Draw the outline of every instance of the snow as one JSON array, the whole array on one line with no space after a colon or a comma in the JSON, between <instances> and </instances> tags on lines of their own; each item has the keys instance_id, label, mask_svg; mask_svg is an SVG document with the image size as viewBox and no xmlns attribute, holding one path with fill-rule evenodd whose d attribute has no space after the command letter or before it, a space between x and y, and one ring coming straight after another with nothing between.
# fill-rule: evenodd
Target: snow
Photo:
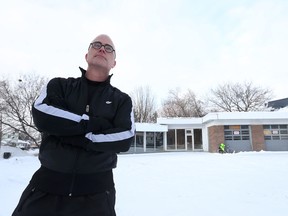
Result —
<instances>
[{"instance_id":1,"label":"snow","mask_svg":"<svg viewBox=\"0 0 288 216\"><path fill-rule=\"evenodd\" d=\"M282 108L276 111L279 112L288 112L288 106L283 108Z\"/></svg>"},{"instance_id":2,"label":"snow","mask_svg":"<svg viewBox=\"0 0 288 216\"><path fill-rule=\"evenodd\" d=\"M205 116L203 118L203 122L209 121L217 119L251 119L249 120L256 119L266 120L273 119L288 119L287 112L286 112L282 109L281 111L273 112L223 112L209 113Z\"/></svg>"},{"instance_id":3,"label":"snow","mask_svg":"<svg viewBox=\"0 0 288 216\"><path fill-rule=\"evenodd\" d=\"M168 130L168 126L166 125L161 125L153 123L135 123L136 128L137 132L167 132Z\"/></svg>"},{"instance_id":4,"label":"snow","mask_svg":"<svg viewBox=\"0 0 288 216\"><path fill-rule=\"evenodd\" d=\"M288 152L242 152L235 154L224 154L201 152L174 152L143 154L119 154L118 166L114 171L117 194L116 212L118 216L188 216L192 215L203 216L250 216L254 215L269 216L273 215L282 216L287 215L288 209ZM15 153L8 159L3 159L1 149L0 170L0 216L10 216L18 201L23 190L27 185L33 173L40 165L36 156L21 156Z\"/></svg>"}]
</instances>

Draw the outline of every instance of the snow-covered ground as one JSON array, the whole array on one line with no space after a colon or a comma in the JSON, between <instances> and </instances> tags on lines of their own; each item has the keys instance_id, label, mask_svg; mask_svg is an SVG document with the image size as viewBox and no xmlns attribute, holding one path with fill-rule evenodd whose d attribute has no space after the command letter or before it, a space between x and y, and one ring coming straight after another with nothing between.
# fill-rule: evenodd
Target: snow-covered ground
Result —
<instances>
[{"instance_id":1,"label":"snow-covered ground","mask_svg":"<svg viewBox=\"0 0 288 216\"><path fill-rule=\"evenodd\" d=\"M266 216L286 216L288 211L288 152L245 152L234 154L222 154L199 152L174 152L172 153L137 154L127 154L119 155L118 168L114 170L117 193L117 201L116 210L118 216L197 216L253 216L257 215ZM37 157L29 155L25 156L14 153L10 159L3 159L3 150L2 149L0 163L0 216L10 216L30 178L39 165Z\"/></svg>"}]
</instances>

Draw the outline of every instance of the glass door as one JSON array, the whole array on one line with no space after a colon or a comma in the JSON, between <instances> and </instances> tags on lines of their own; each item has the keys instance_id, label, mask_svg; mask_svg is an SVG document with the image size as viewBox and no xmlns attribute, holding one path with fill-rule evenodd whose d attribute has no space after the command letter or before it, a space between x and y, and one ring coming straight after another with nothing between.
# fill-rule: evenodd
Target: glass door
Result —
<instances>
[{"instance_id":1,"label":"glass door","mask_svg":"<svg viewBox=\"0 0 288 216\"><path fill-rule=\"evenodd\" d=\"M193 129L186 129L186 149L188 150L192 150L193 152Z\"/></svg>"},{"instance_id":2,"label":"glass door","mask_svg":"<svg viewBox=\"0 0 288 216\"><path fill-rule=\"evenodd\" d=\"M195 150L203 150L202 135L202 129L186 129L185 134L186 134L185 138L186 148L188 150L194 151Z\"/></svg>"},{"instance_id":3,"label":"glass door","mask_svg":"<svg viewBox=\"0 0 288 216\"><path fill-rule=\"evenodd\" d=\"M193 131L194 137L193 148L194 146L193 150L203 150L202 134L202 129L194 129Z\"/></svg>"}]
</instances>

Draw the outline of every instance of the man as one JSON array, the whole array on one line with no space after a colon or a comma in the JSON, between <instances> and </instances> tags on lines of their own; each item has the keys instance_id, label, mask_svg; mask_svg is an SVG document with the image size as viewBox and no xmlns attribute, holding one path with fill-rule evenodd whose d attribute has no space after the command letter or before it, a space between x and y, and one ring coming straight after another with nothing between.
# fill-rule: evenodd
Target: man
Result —
<instances>
[{"instance_id":1,"label":"man","mask_svg":"<svg viewBox=\"0 0 288 216\"><path fill-rule=\"evenodd\" d=\"M225 147L226 147L224 143L221 143L219 146L219 153L226 153Z\"/></svg>"},{"instance_id":2,"label":"man","mask_svg":"<svg viewBox=\"0 0 288 216\"><path fill-rule=\"evenodd\" d=\"M42 165L34 174L29 184L23 193L18 205L14 211L13 216L83 216L112 216L116 215L114 208L115 204L115 193L112 169L116 167L117 161L117 153L128 151L134 136L135 131L131 98L110 84L111 75L109 75L110 70L116 65L116 56L114 44L108 35L98 35L89 46L88 52L85 56L88 65L87 70L80 68L82 76L78 78L55 78L51 80L34 103L32 110L34 122L37 127L42 133L42 141L39 153L39 159Z\"/></svg>"}]
</instances>

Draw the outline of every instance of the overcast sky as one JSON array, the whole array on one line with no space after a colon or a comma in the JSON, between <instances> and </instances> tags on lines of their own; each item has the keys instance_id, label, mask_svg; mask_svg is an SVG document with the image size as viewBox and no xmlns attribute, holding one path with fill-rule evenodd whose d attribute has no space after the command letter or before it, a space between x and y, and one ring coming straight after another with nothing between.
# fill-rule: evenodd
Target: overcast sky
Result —
<instances>
[{"instance_id":1,"label":"overcast sky","mask_svg":"<svg viewBox=\"0 0 288 216\"><path fill-rule=\"evenodd\" d=\"M0 0L1 4L0 11L0 58L1 74L16 79L19 74L32 72L51 78L56 76L67 77L76 77L80 75L78 66L86 67L85 56L89 44L98 34L105 33L111 36L116 46L117 58L117 66L110 72L114 73L111 84L130 94L137 86L149 86L158 100L164 99L170 89L181 88L183 92L188 88L194 91L199 98L205 96L211 88L229 82L238 82L251 81L257 86L269 88L274 92L274 99L288 97L288 0L179 0L175 1L163 0L62 0Z\"/></svg>"}]
</instances>

